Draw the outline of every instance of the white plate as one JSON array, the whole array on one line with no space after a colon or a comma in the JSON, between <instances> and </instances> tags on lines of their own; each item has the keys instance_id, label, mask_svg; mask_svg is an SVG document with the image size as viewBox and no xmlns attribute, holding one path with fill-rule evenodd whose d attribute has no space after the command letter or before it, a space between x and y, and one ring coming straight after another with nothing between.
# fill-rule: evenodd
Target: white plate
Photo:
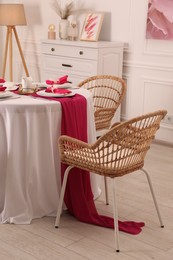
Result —
<instances>
[{"instance_id":1,"label":"white plate","mask_svg":"<svg viewBox=\"0 0 173 260\"><path fill-rule=\"evenodd\" d=\"M34 85L41 88L45 88L49 87L49 85L45 83L39 82L33 82L33 86Z\"/></svg>"},{"instance_id":2,"label":"white plate","mask_svg":"<svg viewBox=\"0 0 173 260\"><path fill-rule=\"evenodd\" d=\"M15 90L19 87L13 82L6 82L2 84L4 85L2 86L6 87L6 90L5 91Z\"/></svg>"},{"instance_id":3,"label":"white plate","mask_svg":"<svg viewBox=\"0 0 173 260\"><path fill-rule=\"evenodd\" d=\"M40 90L42 91L38 91L37 94L41 96L50 97L70 97L75 95L75 93L71 92L73 93L66 94L62 94L49 92L45 92L45 90Z\"/></svg>"},{"instance_id":4,"label":"white plate","mask_svg":"<svg viewBox=\"0 0 173 260\"><path fill-rule=\"evenodd\" d=\"M6 91L9 91L16 90L20 87L16 85L13 86L10 86L6 88Z\"/></svg>"},{"instance_id":5,"label":"white plate","mask_svg":"<svg viewBox=\"0 0 173 260\"><path fill-rule=\"evenodd\" d=\"M65 89L72 88L72 84L70 83L65 83L63 84L54 84L52 85L56 88L61 88Z\"/></svg>"},{"instance_id":6,"label":"white plate","mask_svg":"<svg viewBox=\"0 0 173 260\"><path fill-rule=\"evenodd\" d=\"M0 91L0 98L5 98L15 95L13 93L6 91Z\"/></svg>"}]
</instances>

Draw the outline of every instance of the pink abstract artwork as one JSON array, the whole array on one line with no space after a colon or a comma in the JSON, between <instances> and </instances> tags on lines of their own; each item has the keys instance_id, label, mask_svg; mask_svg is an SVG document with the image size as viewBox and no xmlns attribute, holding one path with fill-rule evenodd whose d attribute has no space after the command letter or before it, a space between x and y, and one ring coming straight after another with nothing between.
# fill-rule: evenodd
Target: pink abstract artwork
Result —
<instances>
[{"instance_id":1,"label":"pink abstract artwork","mask_svg":"<svg viewBox=\"0 0 173 260\"><path fill-rule=\"evenodd\" d=\"M96 15L92 15L92 14L88 16L85 27L84 29L86 33L86 36L89 40L89 38L93 37L95 28L97 24L98 16Z\"/></svg>"},{"instance_id":2,"label":"pink abstract artwork","mask_svg":"<svg viewBox=\"0 0 173 260\"><path fill-rule=\"evenodd\" d=\"M93 41L97 41L98 39L101 28L101 27L103 20L104 14L102 13L91 13L87 14L84 24L80 40Z\"/></svg>"},{"instance_id":3,"label":"pink abstract artwork","mask_svg":"<svg viewBox=\"0 0 173 260\"><path fill-rule=\"evenodd\" d=\"M148 0L148 13L147 22L146 37L149 39L156 39L169 40L173 40L173 0Z\"/></svg>"}]
</instances>

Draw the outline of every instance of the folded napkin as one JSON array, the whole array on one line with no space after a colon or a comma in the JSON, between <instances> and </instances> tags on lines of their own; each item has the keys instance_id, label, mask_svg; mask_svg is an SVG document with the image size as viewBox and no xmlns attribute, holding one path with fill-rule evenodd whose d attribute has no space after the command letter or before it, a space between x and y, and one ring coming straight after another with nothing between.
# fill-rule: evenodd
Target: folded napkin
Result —
<instances>
[{"instance_id":1,"label":"folded napkin","mask_svg":"<svg viewBox=\"0 0 173 260\"><path fill-rule=\"evenodd\" d=\"M1 86L0 89L0 91L5 91L6 87Z\"/></svg>"},{"instance_id":2,"label":"folded napkin","mask_svg":"<svg viewBox=\"0 0 173 260\"><path fill-rule=\"evenodd\" d=\"M61 94L68 94L73 93L71 91L67 89L55 88L54 91L54 93Z\"/></svg>"},{"instance_id":3,"label":"folded napkin","mask_svg":"<svg viewBox=\"0 0 173 260\"><path fill-rule=\"evenodd\" d=\"M71 91L67 89L55 88L53 86L49 87L44 91L49 93L64 94L68 94L73 93Z\"/></svg>"},{"instance_id":4,"label":"folded napkin","mask_svg":"<svg viewBox=\"0 0 173 260\"><path fill-rule=\"evenodd\" d=\"M66 75L61 77L55 81L51 80L46 80L46 84L50 85L57 84L61 84L68 83L67 79L68 77L68 75Z\"/></svg>"},{"instance_id":5,"label":"folded napkin","mask_svg":"<svg viewBox=\"0 0 173 260\"><path fill-rule=\"evenodd\" d=\"M2 78L0 78L0 83L5 83L5 80Z\"/></svg>"}]
</instances>

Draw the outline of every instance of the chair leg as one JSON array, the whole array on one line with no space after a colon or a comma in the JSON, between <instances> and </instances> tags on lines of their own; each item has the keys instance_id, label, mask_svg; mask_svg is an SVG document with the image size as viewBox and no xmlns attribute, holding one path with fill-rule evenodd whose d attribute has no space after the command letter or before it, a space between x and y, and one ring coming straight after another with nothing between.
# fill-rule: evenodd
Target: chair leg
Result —
<instances>
[{"instance_id":1,"label":"chair leg","mask_svg":"<svg viewBox=\"0 0 173 260\"><path fill-rule=\"evenodd\" d=\"M142 170L145 174L147 178L150 189L153 199L155 206L158 216L161 227L163 228L164 226L161 216L158 205L155 195L154 191L150 177L148 173L145 169L141 169L141 172Z\"/></svg>"},{"instance_id":2,"label":"chair leg","mask_svg":"<svg viewBox=\"0 0 173 260\"><path fill-rule=\"evenodd\" d=\"M119 246L119 233L118 218L117 200L116 199L116 182L115 178L112 179L113 195L113 207L114 223L114 228L115 244L116 252L119 252L120 251Z\"/></svg>"},{"instance_id":3,"label":"chair leg","mask_svg":"<svg viewBox=\"0 0 173 260\"><path fill-rule=\"evenodd\" d=\"M63 182L60 194L60 197L58 207L57 214L55 222L55 228L58 228L59 227L60 217L62 210L64 198L65 191L68 177L68 175L70 171L73 167L74 166L68 166L64 174Z\"/></svg>"},{"instance_id":4,"label":"chair leg","mask_svg":"<svg viewBox=\"0 0 173 260\"><path fill-rule=\"evenodd\" d=\"M107 184L107 179L105 175L104 177L104 181L105 191L106 205L109 205L108 193Z\"/></svg>"}]
</instances>

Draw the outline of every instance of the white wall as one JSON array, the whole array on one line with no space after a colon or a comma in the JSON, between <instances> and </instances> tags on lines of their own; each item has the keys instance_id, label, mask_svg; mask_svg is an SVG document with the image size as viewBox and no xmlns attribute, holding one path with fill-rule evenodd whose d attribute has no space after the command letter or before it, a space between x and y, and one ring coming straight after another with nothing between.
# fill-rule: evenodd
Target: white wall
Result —
<instances>
[{"instance_id":1,"label":"white wall","mask_svg":"<svg viewBox=\"0 0 173 260\"><path fill-rule=\"evenodd\" d=\"M93 9L105 12L105 18L101 33L101 39L108 40L125 42L123 77L127 82L127 95L122 107L122 119L127 119L151 111L159 109L167 109L169 114L173 115L173 41L146 40L145 36L147 11L148 0L78 0L79 6L89 9ZM40 80L40 69L41 39L47 38L48 25L52 23L56 25L58 35L58 26L59 18L51 8L50 1L36 0L25 0L24 2L28 26L17 28L19 33L22 46L26 59L29 72L35 81ZM159 140L165 141L173 143L173 125L162 123L161 128L157 136ZM16 60L15 69L16 81L20 81L23 74L20 58L16 49L15 54ZM85 16L80 16L80 30ZM1 27L0 35L3 32ZM0 56L3 50L0 49Z\"/></svg>"}]
</instances>

